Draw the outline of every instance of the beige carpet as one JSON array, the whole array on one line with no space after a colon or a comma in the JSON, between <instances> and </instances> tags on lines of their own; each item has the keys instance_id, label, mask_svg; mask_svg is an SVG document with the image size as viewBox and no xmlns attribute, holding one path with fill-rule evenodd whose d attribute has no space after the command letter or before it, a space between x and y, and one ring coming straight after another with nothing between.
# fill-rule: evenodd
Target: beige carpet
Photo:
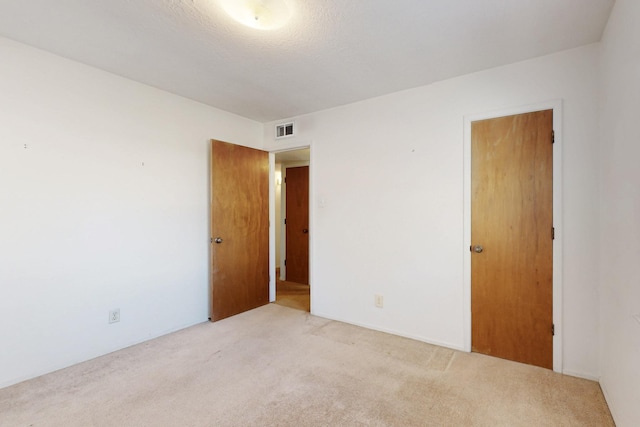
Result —
<instances>
[{"instance_id":1,"label":"beige carpet","mask_svg":"<svg viewBox=\"0 0 640 427\"><path fill-rule=\"evenodd\" d=\"M0 390L0 426L487 426L609 426L613 424L598 383L561 375L542 369L480 355L463 353L312 316L304 312L272 304L216 323L205 323L32 380Z\"/></svg>"}]
</instances>

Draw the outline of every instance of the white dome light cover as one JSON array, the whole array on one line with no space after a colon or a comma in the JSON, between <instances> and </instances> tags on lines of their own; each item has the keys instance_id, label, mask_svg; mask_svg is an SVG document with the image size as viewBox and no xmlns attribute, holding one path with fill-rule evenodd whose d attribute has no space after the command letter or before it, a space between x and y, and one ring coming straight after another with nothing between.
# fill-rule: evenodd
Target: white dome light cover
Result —
<instances>
[{"instance_id":1,"label":"white dome light cover","mask_svg":"<svg viewBox=\"0 0 640 427\"><path fill-rule=\"evenodd\" d=\"M218 0L221 6L233 19L242 24L255 29L266 30L273 30L281 27L290 19L292 12L286 0Z\"/></svg>"}]
</instances>

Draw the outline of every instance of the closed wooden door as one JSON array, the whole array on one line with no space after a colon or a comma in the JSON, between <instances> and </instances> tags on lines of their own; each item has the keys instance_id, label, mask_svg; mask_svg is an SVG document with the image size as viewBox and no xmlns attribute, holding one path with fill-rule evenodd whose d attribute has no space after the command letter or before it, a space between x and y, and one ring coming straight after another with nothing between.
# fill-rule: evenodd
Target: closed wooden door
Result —
<instances>
[{"instance_id":1,"label":"closed wooden door","mask_svg":"<svg viewBox=\"0 0 640 427\"><path fill-rule=\"evenodd\" d=\"M212 156L211 189L212 193L211 216L211 299L211 320L216 321L269 303L268 241L269 227L268 221L269 215L269 165L267 152L219 141L212 140Z\"/></svg>"},{"instance_id":2,"label":"closed wooden door","mask_svg":"<svg viewBox=\"0 0 640 427\"><path fill-rule=\"evenodd\" d=\"M309 284L309 166L286 168L286 280L303 284Z\"/></svg>"},{"instance_id":3,"label":"closed wooden door","mask_svg":"<svg viewBox=\"0 0 640 427\"><path fill-rule=\"evenodd\" d=\"M552 369L553 365L552 268L553 253L552 174L553 110L543 111L472 122L472 179L471 235L472 243L472 351Z\"/></svg>"}]
</instances>

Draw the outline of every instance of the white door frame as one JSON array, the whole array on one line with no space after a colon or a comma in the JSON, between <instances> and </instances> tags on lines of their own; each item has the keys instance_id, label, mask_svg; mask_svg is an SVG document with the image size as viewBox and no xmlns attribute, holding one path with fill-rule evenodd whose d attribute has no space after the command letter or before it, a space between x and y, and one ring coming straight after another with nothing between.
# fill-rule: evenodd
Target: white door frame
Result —
<instances>
[{"instance_id":1,"label":"white door frame","mask_svg":"<svg viewBox=\"0 0 640 427\"><path fill-rule=\"evenodd\" d=\"M463 311L464 317L463 321L464 347L465 351L471 352L471 254L469 250L471 244L471 123L475 121L544 110L553 109L553 127L555 134L555 141L553 149L553 222L555 229L555 238L553 244L553 322L555 326L555 334L553 338L553 371L562 372L563 355L562 338L563 334L562 315L563 302L562 297L562 217L562 100L551 100L551 101L483 113L468 115L464 116L464 143L463 147L464 167L463 259Z\"/></svg>"}]
</instances>

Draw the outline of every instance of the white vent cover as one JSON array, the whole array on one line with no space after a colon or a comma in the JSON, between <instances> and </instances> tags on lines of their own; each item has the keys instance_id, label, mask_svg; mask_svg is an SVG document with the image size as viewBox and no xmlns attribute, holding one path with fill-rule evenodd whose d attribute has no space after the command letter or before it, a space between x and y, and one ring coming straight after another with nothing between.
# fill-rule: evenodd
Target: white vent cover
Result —
<instances>
[{"instance_id":1,"label":"white vent cover","mask_svg":"<svg viewBox=\"0 0 640 427\"><path fill-rule=\"evenodd\" d=\"M290 122L288 123L287 123L276 125L276 139L277 139L294 136L294 122Z\"/></svg>"}]
</instances>

